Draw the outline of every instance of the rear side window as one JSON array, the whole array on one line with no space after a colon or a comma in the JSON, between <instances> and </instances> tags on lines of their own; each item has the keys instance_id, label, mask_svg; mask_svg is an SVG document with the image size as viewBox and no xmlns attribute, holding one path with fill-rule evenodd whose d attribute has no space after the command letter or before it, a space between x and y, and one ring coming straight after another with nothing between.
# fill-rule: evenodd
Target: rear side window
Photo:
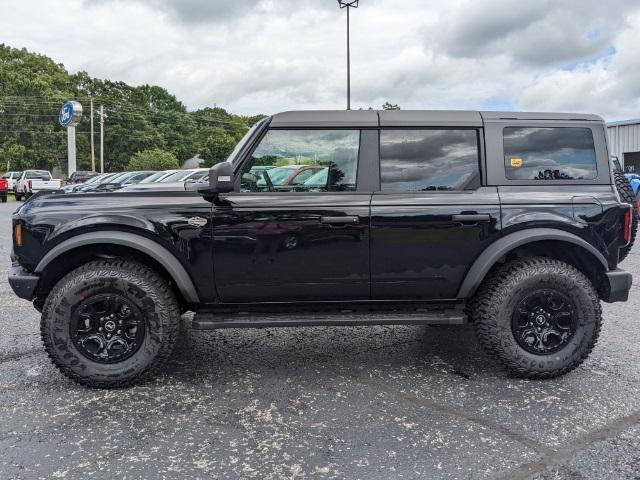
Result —
<instances>
[{"instance_id":1,"label":"rear side window","mask_svg":"<svg viewBox=\"0 0 640 480\"><path fill-rule=\"evenodd\" d=\"M381 190L389 192L454 191L475 189L480 186L478 135L476 130L434 129L413 129L411 130L382 130L380 136Z\"/></svg>"},{"instance_id":2,"label":"rear side window","mask_svg":"<svg viewBox=\"0 0 640 480\"><path fill-rule=\"evenodd\" d=\"M506 127L503 131L506 178L514 180L574 180L593 179L597 177L596 155L592 131L588 128L561 127L539 128Z\"/></svg>"}]
</instances>

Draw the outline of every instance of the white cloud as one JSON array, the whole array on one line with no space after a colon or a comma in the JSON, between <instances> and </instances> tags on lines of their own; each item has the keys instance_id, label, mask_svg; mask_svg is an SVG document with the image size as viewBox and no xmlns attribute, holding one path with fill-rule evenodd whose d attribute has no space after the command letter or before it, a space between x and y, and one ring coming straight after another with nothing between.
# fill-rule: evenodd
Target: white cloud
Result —
<instances>
[{"instance_id":1,"label":"white cloud","mask_svg":"<svg viewBox=\"0 0 640 480\"><path fill-rule=\"evenodd\" d=\"M610 119L640 116L640 58L636 47L640 42L640 4L635 0L540 0L532 3L507 0L405 0L401 6L389 0L361 0L359 9L352 12L352 92L354 107L380 106L386 99L407 108L431 108L561 110L597 112ZM137 84L159 84L175 94L192 109L217 104L237 113L269 113L288 109L343 108L345 99L345 17L334 0L185 0L68 0L52 4L43 0L0 1L0 27L2 42L48 55L71 71L86 70L90 75Z\"/></svg>"}]
</instances>

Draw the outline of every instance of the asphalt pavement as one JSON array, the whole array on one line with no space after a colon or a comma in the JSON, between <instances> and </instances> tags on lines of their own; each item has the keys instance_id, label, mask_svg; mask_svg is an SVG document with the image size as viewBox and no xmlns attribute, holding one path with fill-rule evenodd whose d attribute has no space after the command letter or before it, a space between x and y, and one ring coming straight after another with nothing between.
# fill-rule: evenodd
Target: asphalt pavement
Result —
<instances>
[{"instance_id":1,"label":"asphalt pavement","mask_svg":"<svg viewBox=\"0 0 640 480\"><path fill-rule=\"evenodd\" d=\"M62 376L50 363L40 344L38 314L29 303L14 296L5 279L11 245L10 217L16 203L0 204L0 479L65 478L158 478L238 478L483 479L487 478L582 479L640 479L640 286L635 286L630 302L604 306L604 325L599 343L584 366L561 378L547 381L528 381L511 378L482 353L469 327L327 327L191 332L185 328L176 351L162 374L136 387L119 390L95 390L79 386ZM622 266L635 274L640 285L640 246Z\"/></svg>"}]
</instances>

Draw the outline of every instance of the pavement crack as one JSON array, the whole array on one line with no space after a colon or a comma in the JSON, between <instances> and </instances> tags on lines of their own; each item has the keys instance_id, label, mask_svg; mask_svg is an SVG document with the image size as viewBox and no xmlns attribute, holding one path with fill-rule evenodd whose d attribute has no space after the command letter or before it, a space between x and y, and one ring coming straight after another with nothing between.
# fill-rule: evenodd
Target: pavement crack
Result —
<instances>
[{"instance_id":1,"label":"pavement crack","mask_svg":"<svg viewBox=\"0 0 640 480\"><path fill-rule=\"evenodd\" d=\"M538 460L520 465L517 469L511 471L497 479L522 480L527 479L551 466L560 464L572 458L574 454L598 442L606 440L617 435L635 425L640 423L640 409L631 414L617 419L602 427L592 431L572 441L570 446L551 451Z\"/></svg>"},{"instance_id":2,"label":"pavement crack","mask_svg":"<svg viewBox=\"0 0 640 480\"><path fill-rule=\"evenodd\" d=\"M0 364L18 360L40 354L43 350L40 348L35 348L28 351L16 353L0 357Z\"/></svg>"},{"instance_id":3,"label":"pavement crack","mask_svg":"<svg viewBox=\"0 0 640 480\"><path fill-rule=\"evenodd\" d=\"M486 418L454 408L446 406L431 400L396 390L392 390L387 387L380 384L371 385L367 379L363 378L356 379L371 387L375 387L376 390L384 392L418 405L426 407L441 414L462 419L497 432L523 445L541 455L548 456L556 451L543 445L517 432L511 430L500 424Z\"/></svg>"}]
</instances>

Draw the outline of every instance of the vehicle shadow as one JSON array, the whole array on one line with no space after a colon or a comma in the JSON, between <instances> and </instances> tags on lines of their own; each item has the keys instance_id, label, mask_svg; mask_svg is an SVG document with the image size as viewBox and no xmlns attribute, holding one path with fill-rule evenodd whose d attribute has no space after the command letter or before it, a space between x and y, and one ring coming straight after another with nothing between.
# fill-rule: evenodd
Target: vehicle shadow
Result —
<instances>
[{"instance_id":1,"label":"vehicle shadow","mask_svg":"<svg viewBox=\"0 0 640 480\"><path fill-rule=\"evenodd\" d=\"M270 372L279 375L298 375L307 370L327 368L344 373L389 368L421 368L436 374L455 375L469 379L482 375L504 375L499 366L482 352L476 340L472 326L373 326L351 327L306 327L247 329L228 329L209 331L195 331L190 329L185 322L168 371L179 371L181 366L197 376L205 375L228 376L241 375L245 372Z\"/></svg>"}]
</instances>

